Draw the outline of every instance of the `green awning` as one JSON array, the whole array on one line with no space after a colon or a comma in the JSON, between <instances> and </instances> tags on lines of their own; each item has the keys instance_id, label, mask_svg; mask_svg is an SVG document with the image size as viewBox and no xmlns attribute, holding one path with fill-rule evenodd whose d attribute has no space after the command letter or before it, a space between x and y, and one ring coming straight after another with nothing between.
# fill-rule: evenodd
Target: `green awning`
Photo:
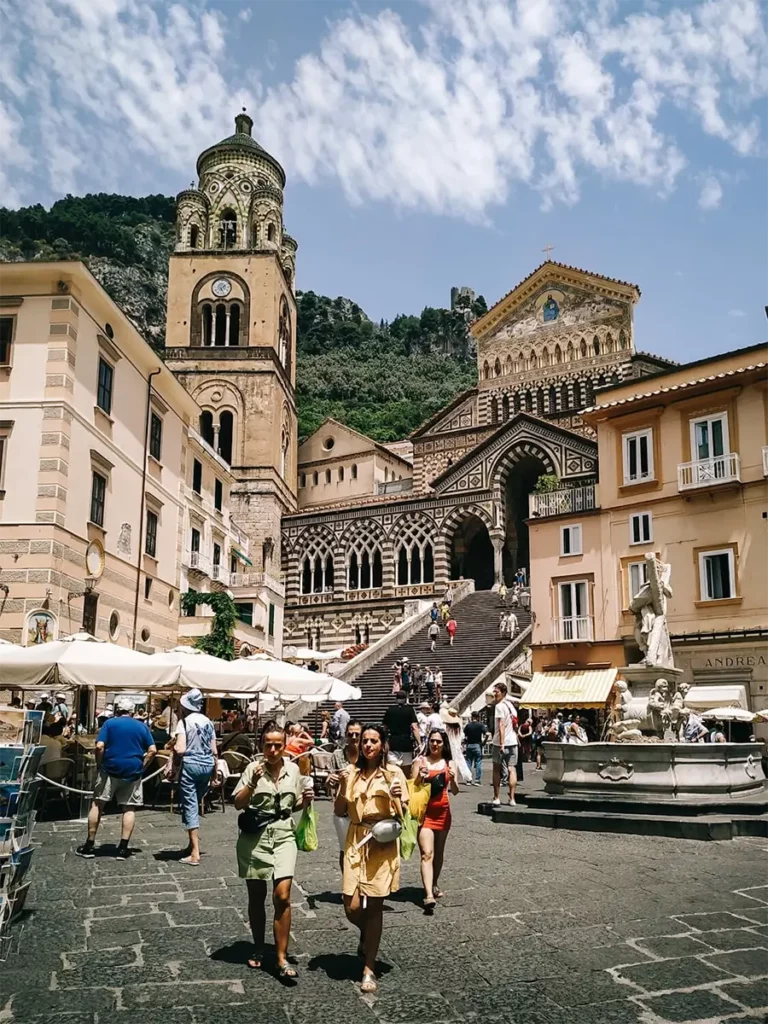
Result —
<instances>
[{"instance_id":1,"label":"green awning","mask_svg":"<svg viewBox=\"0 0 768 1024\"><path fill-rule=\"evenodd\" d=\"M253 565L252 561L246 556L238 550L234 548L231 549L232 554L244 563L249 566Z\"/></svg>"}]
</instances>

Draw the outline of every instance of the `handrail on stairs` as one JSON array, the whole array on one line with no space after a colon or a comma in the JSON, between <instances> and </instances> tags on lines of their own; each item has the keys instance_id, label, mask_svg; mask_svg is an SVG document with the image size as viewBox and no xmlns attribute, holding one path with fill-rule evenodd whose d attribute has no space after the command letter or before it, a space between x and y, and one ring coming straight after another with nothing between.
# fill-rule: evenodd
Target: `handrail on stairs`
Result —
<instances>
[{"instance_id":1,"label":"handrail on stairs","mask_svg":"<svg viewBox=\"0 0 768 1024\"><path fill-rule=\"evenodd\" d=\"M533 618L529 625L518 634L507 647L503 650L471 680L450 704L454 708L461 714L467 707L471 705L501 671L511 668L521 658L527 660L528 656L523 650L523 641L530 638L533 628Z\"/></svg>"},{"instance_id":2,"label":"handrail on stairs","mask_svg":"<svg viewBox=\"0 0 768 1024\"><path fill-rule=\"evenodd\" d=\"M346 682L350 683L391 653L403 643L427 627L431 605L436 598L427 598L429 604L424 610L409 617L344 665L337 677ZM458 581L448 581L452 585L454 605L475 591L474 579L466 579Z\"/></svg>"}]
</instances>

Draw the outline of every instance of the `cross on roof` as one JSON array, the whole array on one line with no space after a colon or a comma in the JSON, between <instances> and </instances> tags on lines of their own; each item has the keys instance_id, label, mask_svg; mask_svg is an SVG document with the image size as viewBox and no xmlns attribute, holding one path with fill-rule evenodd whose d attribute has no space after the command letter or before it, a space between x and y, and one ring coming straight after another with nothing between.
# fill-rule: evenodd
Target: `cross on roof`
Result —
<instances>
[{"instance_id":1,"label":"cross on roof","mask_svg":"<svg viewBox=\"0 0 768 1024\"><path fill-rule=\"evenodd\" d=\"M546 254L546 259L548 262L550 253L555 248L548 243L547 243L541 251Z\"/></svg>"}]
</instances>

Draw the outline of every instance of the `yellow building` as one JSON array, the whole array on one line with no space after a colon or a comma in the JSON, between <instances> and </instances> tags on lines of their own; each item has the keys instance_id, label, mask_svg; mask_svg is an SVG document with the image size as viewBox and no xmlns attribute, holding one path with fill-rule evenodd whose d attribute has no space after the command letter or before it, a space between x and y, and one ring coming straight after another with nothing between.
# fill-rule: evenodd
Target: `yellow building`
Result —
<instances>
[{"instance_id":1,"label":"yellow building","mask_svg":"<svg viewBox=\"0 0 768 1024\"><path fill-rule=\"evenodd\" d=\"M189 423L199 415L197 405L81 262L5 263L0 276L0 328L4 342L0 354L0 594L0 636L14 642L38 642L82 629L147 651L177 643L179 604L178 556L185 510L181 489Z\"/></svg>"},{"instance_id":2,"label":"yellow building","mask_svg":"<svg viewBox=\"0 0 768 1024\"><path fill-rule=\"evenodd\" d=\"M533 637L533 664L536 671L559 666L619 667L639 661L629 603L645 581L646 557L650 552L671 566L672 597L668 601L668 622L676 663L695 688L689 702L702 707L738 701L756 711L768 707L768 540L766 536L768 453L768 347L761 345L704 359L599 391L595 405L581 415L597 434L599 482L589 494L565 490L531 496L530 536L532 605L536 615ZM698 686L714 687L702 695Z\"/></svg>"}]
</instances>

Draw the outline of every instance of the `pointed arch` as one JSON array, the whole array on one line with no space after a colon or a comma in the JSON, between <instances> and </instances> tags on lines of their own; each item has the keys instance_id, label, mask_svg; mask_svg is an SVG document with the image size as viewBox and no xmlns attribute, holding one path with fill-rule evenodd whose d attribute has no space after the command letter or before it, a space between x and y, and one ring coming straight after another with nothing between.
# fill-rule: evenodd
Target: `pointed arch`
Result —
<instances>
[{"instance_id":1,"label":"pointed arch","mask_svg":"<svg viewBox=\"0 0 768 1024\"><path fill-rule=\"evenodd\" d=\"M490 422L494 424L498 423L499 417L499 411L498 400L496 396L493 396L490 401Z\"/></svg>"},{"instance_id":2,"label":"pointed arch","mask_svg":"<svg viewBox=\"0 0 768 1024\"><path fill-rule=\"evenodd\" d=\"M548 392L548 400L549 412L552 413L557 411L557 393L556 389L554 385L550 385Z\"/></svg>"},{"instance_id":3,"label":"pointed arch","mask_svg":"<svg viewBox=\"0 0 768 1024\"><path fill-rule=\"evenodd\" d=\"M572 341L569 341L566 352L566 358L568 362L572 361L576 358L574 346Z\"/></svg>"},{"instance_id":4,"label":"pointed arch","mask_svg":"<svg viewBox=\"0 0 768 1024\"><path fill-rule=\"evenodd\" d=\"M585 338L582 337L580 343L580 356L584 359L587 355L587 346Z\"/></svg>"},{"instance_id":5,"label":"pointed arch","mask_svg":"<svg viewBox=\"0 0 768 1024\"><path fill-rule=\"evenodd\" d=\"M218 237L218 248L227 250L237 248L240 235L237 212L231 207L227 205L221 212L219 216Z\"/></svg>"},{"instance_id":6,"label":"pointed arch","mask_svg":"<svg viewBox=\"0 0 768 1024\"><path fill-rule=\"evenodd\" d=\"M392 532L393 539L396 585L401 586L430 583L434 582L434 546L437 532L434 522L427 517L421 516L414 518L407 515L400 518L395 525Z\"/></svg>"},{"instance_id":7,"label":"pointed arch","mask_svg":"<svg viewBox=\"0 0 768 1024\"><path fill-rule=\"evenodd\" d=\"M510 375L513 371L513 364L511 355L508 355L506 359L505 366L505 374Z\"/></svg>"},{"instance_id":8,"label":"pointed arch","mask_svg":"<svg viewBox=\"0 0 768 1024\"><path fill-rule=\"evenodd\" d=\"M560 345L556 343L555 350L555 363L559 365L562 361L562 351Z\"/></svg>"},{"instance_id":9,"label":"pointed arch","mask_svg":"<svg viewBox=\"0 0 768 1024\"><path fill-rule=\"evenodd\" d=\"M505 393L502 400L502 420L506 422L510 417L510 402L509 395Z\"/></svg>"},{"instance_id":10,"label":"pointed arch","mask_svg":"<svg viewBox=\"0 0 768 1024\"><path fill-rule=\"evenodd\" d=\"M571 404L570 400L568 384L563 382L560 389L561 403L561 409L565 410L569 409Z\"/></svg>"},{"instance_id":11,"label":"pointed arch","mask_svg":"<svg viewBox=\"0 0 768 1024\"><path fill-rule=\"evenodd\" d=\"M521 354L518 350L517 352L513 353L513 372L518 373L521 371L521 365L522 367L521 358Z\"/></svg>"},{"instance_id":12,"label":"pointed arch","mask_svg":"<svg viewBox=\"0 0 768 1024\"><path fill-rule=\"evenodd\" d=\"M548 348L545 346L542 351L541 362L542 366L546 366L550 365L550 354Z\"/></svg>"},{"instance_id":13,"label":"pointed arch","mask_svg":"<svg viewBox=\"0 0 768 1024\"><path fill-rule=\"evenodd\" d=\"M597 335L594 335L592 344L593 346L593 351L595 355L601 355L601 347L599 339Z\"/></svg>"},{"instance_id":14,"label":"pointed arch","mask_svg":"<svg viewBox=\"0 0 768 1024\"><path fill-rule=\"evenodd\" d=\"M615 350L615 346L613 337L611 333L607 333L606 338L606 343L605 350L609 353L613 353Z\"/></svg>"},{"instance_id":15,"label":"pointed arch","mask_svg":"<svg viewBox=\"0 0 768 1024\"><path fill-rule=\"evenodd\" d=\"M528 355L527 364L527 368L530 369L536 368L537 364L537 358L535 350L531 348Z\"/></svg>"},{"instance_id":16,"label":"pointed arch","mask_svg":"<svg viewBox=\"0 0 768 1024\"><path fill-rule=\"evenodd\" d=\"M501 376L502 370L500 359L497 357L494 363L494 375L497 377Z\"/></svg>"},{"instance_id":17,"label":"pointed arch","mask_svg":"<svg viewBox=\"0 0 768 1024\"><path fill-rule=\"evenodd\" d=\"M490 367L488 361L486 360L483 365L483 379L487 380L490 376Z\"/></svg>"},{"instance_id":18,"label":"pointed arch","mask_svg":"<svg viewBox=\"0 0 768 1024\"><path fill-rule=\"evenodd\" d=\"M619 334L619 349L624 350L628 347L627 342L626 332L622 329Z\"/></svg>"}]
</instances>

